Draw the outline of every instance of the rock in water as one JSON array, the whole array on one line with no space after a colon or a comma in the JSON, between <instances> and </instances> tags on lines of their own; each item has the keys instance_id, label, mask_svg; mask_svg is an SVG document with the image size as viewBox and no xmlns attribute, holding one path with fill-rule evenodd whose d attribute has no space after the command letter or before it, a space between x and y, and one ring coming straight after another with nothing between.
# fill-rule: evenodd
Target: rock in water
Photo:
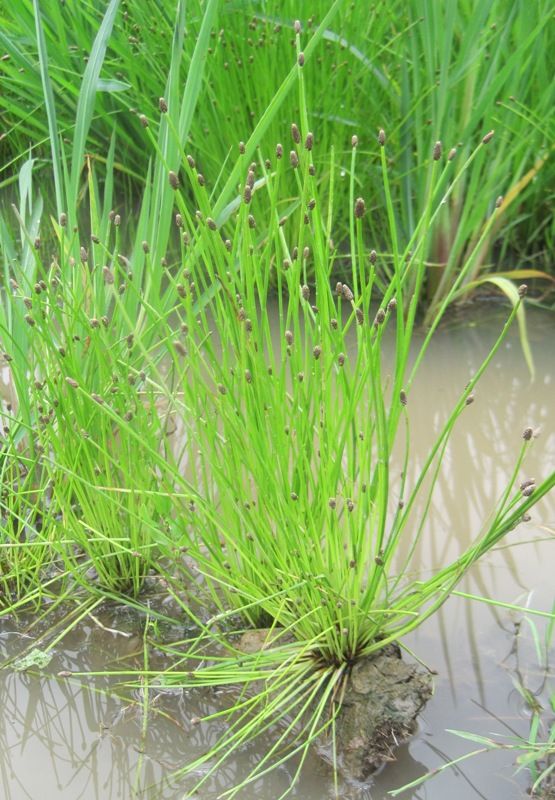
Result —
<instances>
[{"instance_id":1,"label":"rock in water","mask_svg":"<svg viewBox=\"0 0 555 800\"><path fill-rule=\"evenodd\" d=\"M384 762L394 760L394 750L409 739L416 731L418 715L433 693L432 675L415 663L408 663L402 660L398 645L389 645L377 653L360 659L353 666L345 688L343 703L336 722L336 756L338 769L347 780L365 782ZM328 740L318 750L327 761L332 759L331 747Z\"/></svg>"}]
</instances>

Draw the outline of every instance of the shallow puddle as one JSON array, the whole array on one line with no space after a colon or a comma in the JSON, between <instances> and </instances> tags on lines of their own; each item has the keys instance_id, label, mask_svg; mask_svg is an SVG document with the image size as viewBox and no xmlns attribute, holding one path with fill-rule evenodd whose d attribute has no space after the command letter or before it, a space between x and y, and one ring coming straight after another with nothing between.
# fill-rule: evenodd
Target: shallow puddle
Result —
<instances>
[{"instance_id":1,"label":"shallow puddle","mask_svg":"<svg viewBox=\"0 0 555 800\"><path fill-rule=\"evenodd\" d=\"M204 716L226 703L225 694L164 691L113 693L108 678L88 679L85 687L79 681L7 670L0 672L0 796L6 800L131 800L178 800L193 781L167 780L171 773L213 744L221 727L215 723L192 725L191 718ZM455 596L404 643L436 672L435 693L421 717L420 731L410 744L399 749L397 761L384 767L369 787L340 787L339 796L348 800L382 800L393 790L478 746L445 731L449 728L505 737L528 734L529 712L513 682L522 681L547 708L548 690L555 682L554 665L539 664L530 620L536 624L541 638L546 621ZM419 557L422 571L444 563L475 537L509 476L526 425L541 429L521 476L540 479L555 468L555 327L552 315L528 314L537 378L531 383L515 329L479 385L474 403L465 410L447 453ZM532 513L532 520L517 529L473 570L459 589L506 602L549 611L554 602L555 497L547 497ZM409 398L413 455L421 459L436 430L496 337L500 322L452 324L435 338ZM142 618L124 609L105 609L88 618L58 646L45 673L121 668L122 662L142 666ZM500 751L479 755L439 774L429 782L402 795L407 800L521 800L527 789L526 771L515 774L515 752ZM197 796L212 800L241 780L263 754L268 742L262 739L210 776ZM291 797L315 800L334 797L332 770L312 755ZM239 800L274 800L287 788L296 765L288 764L240 791ZM22 651L29 643L8 620L0 620L0 660Z\"/></svg>"}]
</instances>

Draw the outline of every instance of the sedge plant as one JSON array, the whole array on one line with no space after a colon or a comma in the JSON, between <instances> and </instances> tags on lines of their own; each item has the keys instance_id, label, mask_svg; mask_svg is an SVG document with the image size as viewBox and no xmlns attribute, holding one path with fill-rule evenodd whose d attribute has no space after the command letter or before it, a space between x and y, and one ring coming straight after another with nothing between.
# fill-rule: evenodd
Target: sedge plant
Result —
<instances>
[{"instance_id":1,"label":"sedge plant","mask_svg":"<svg viewBox=\"0 0 555 800\"><path fill-rule=\"evenodd\" d=\"M470 546L451 562L423 575L414 569L413 558L426 537L426 514L453 428L473 400L475 386L501 346L515 317L521 312L526 287L520 286L503 329L444 421L414 483L407 482L410 447L410 396L414 376L450 299L449 294L409 366L428 239L462 173L434 145L427 207L408 241L401 240L392 207L385 131L377 138L394 270L377 271L382 257L364 246L367 213L364 198L356 197L357 139L352 140L349 278L337 283L332 276L338 253L334 244L335 199L333 181L323 189L315 167L315 140L305 116L291 127L292 142L253 162L244 154L242 190L226 215L220 217L193 156L184 157L181 174L169 170L168 181L175 194L175 223L181 242L180 260L166 270L176 293L169 352L172 381L167 390L184 431L182 484L192 493L179 524L189 561L182 578L178 561L164 571L172 594L202 632L188 641L164 647L178 660L171 670L148 677L188 687L244 685L239 700L215 716L229 715L230 727L210 751L184 767L183 771L206 770L195 791L235 749L280 721L282 729L253 772L226 794L232 797L248 783L295 754L300 771L310 744L328 734L333 744L351 667L414 629L438 609L473 563L500 541L555 484L555 473L520 488L518 476L534 435L531 426L515 441L515 472ZM248 652L239 638L244 628L261 629L261 648ZM181 587L190 580L190 564L199 577L193 584L194 604L183 599ZM404 454L401 479L391 474L392 452L400 447ZM292 175L298 186L294 201L281 187ZM214 611L208 619L198 609L199 594ZM478 154L492 147L490 133L477 146ZM236 633L225 629L238 616L242 620ZM454 170L447 191L441 191L448 170ZM495 209L485 226L486 233L495 220Z\"/></svg>"}]
</instances>

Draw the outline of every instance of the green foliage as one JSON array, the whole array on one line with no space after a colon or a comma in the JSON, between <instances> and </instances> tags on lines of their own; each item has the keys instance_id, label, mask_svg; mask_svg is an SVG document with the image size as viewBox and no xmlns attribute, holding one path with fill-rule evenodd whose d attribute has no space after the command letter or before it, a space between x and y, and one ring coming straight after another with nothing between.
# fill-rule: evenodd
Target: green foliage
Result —
<instances>
[{"instance_id":1,"label":"green foliage","mask_svg":"<svg viewBox=\"0 0 555 800\"><path fill-rule=\"evenodd\" d=\"M438 3L428 0L390 3L387 10L339 0L332 5L320 0L311 5L309 18L301 17L310 127L320 145L320 175L331 169L327 154L335 147L335 195L343 201L348 193L349 147L352 134L358 134L361 147L373 156L357 174L358 193L364 194L373 213L367 236L372 247L386 250L390 243L383 235L383 198L378 187L379 158L373 140L381 126L389 132L393 204L399 229L406 238L426 205L427 165L436 139L465 161L478 137L495 128L495 157L478 157L452 197L427 251L429 321L467 257L484 218L500 194L507 200L477 259L474 270L487 269L493 260L504 266L515 258L547 265L546 252L553 240L553 224L549 209L554 100L550 4L488 0L476 8L474 3ZM58 135L73 140L72 177L80 168L85 140L94 158L103 161L116 131L116 169L130 178L129 188L147 179L149 151L144 145L143 122L164 133L164 122L159 119L158 98L187 80L200 102L187 102L181 115L202 173L217 185L229 180L235 147L254 133L266 157L300 113L300 106L285 88L294 63L293 21L300 8L291 0L274 7L254 1L229 7L221 3L190 3L178 29L182 42L177 63L172 39L176 2L147 0L111 5L24 0L4 7L5 26L0 39L6 58L0 62L5 90L0 101L3 123L4 181L14 180L17 162L31 145L40 156L49 156L48 140L54 142L51 105L57 102ZM206 74L199 69L199 49L194 50L202 28L205 41ZM101 24L114 28L109 43L103 35L97 49L90 46ZM279 86L287 96L287 113L273 113ZM335 234L339 239L347 235L348 216L342 215ZM42 37L34 35L37 18L42 19ZM82 124L94 111L94 129ZM320 23L324 27L317 39L310 39ZM108 45L101 70L98 55ZM272 110L262 132L259 122ZM36 113L46 103L47 115ZM54 158L57 175L61 164Z\"/></svg>"},{"instance_id":2,"label":"green foliage","mask_svg":"<svg viewBox=\"0 0 555 800\"><path fill-rule=\"evenodd\" d=\"M232 706L230 731L188 771L214 757L216 766L236 748L281 719L285 731L241 786L296 753L303 760L318 734L333 731L350 665L414 629L443 603L472 564L511 531L555 484L554 472L521 489L516 477L533 439L530 428L516 446L514 474L470 546L434 573L415 574L413 558L426 538L427 513L452 431L516 317L522 318L525 288L479 272L514 198L540 188L545 173L537 166L533 184L520 176L547 133L537 120L527 141L499 126L495 98L518 76L523 100L543 109L553 91L531 53L545 33L547 11L542 2L525 20L517 3L507 25L497 33L486 25L503 4L490 0L472 17L470 4L440 7L414 0L400 12L359 14L360 5L326 4L299 31L263 14L227 13L216 0L208 0L197 19L178 1L145 28L153 8L150 0L106 4L100 20L95 5L23 1L0 36L11 57L2 63L14 109L8 142L18 129L35 144L19 171L19 206L0 218L3 277L0 307L0 339L12 395L0 465L3 472L0 601L6 612L41 596L40 579L77 597L84 614L103 597L139 597L145 578L152 570L164 576L181 607L202 632L172 651L179 661L162 680L187 686L234 684L258 687ZM413 379L450 301L487 279L512 299L507 323L445 419L413 485L406 480L411 454L410 394ZM268 647L247 655L224 625L237 615L245 627L269 627ZM41 181L56 217L48 219L36 187L37 153L52 160L53 184ZM417 310L428 291L428 333L409 364ZM424 124L429 112L447 142L463 140L456 158L445 155ZM141 175L140 204L130 201L115 174ZM508 169L519 183L506 202L493 200ZM429 278L430 260L449 241L438 284ZM395 447L405 454L401 480L389 472ZM139 117L115 111L131 97L139 98ZM85 66L72 48L74 37L89 55ZM442 60L436 61L434 41L443 42ZM31 114L44 97L47 115ZM347 119L336 102L343 91ZM482 57L491 48L495 69Z\"/></svg>"}]
</instances>

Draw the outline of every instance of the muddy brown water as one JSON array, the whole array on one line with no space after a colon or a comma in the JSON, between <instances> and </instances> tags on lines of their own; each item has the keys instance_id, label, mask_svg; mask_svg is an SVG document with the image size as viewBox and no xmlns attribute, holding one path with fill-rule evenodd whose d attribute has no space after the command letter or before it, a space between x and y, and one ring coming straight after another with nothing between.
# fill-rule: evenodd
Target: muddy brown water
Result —
<instances>
[{"instance_id":1,"label":"muddy brown water","mask_svg":"<svg viewBox=\"0 0 555 800\"><path fill-rule=\"evenodd\" d=\"M106 677L81 681L7 670L0 672L0 794L1 800L179 800L193 781L167 778L173 771L213 745L224 723L191 724L191 718L206 716L226 703L225 693L151 690L146 723L140 691L121 693ZM535 647L533 621L541 639L546 629L545 620L454 596L434 617L406 639L404 644L436 671L435 693L421 717L419 731L412 741L398 750L396 762L386 765L366 787L340 786L339 796L348 800L386 800L388 792L478 747L446 731L454 729L506 738L527 733L530 714L514 683L522 680L547 710L549 692L555 692L554 645L545 665ZM446 456L418 560L424 572L454 556L476 534L510 472L523 429L530 424L541 430L521 475L538 479L555 469L555 322L552 316L538 312L528 316L537 376L532 383L522 357L515 330L480 383L474 404L466 409ZM548 497L533 510L531 521L522 525L470 572L460 588L471 593L548 611L555 601L555 497ZM438 334L423 365L410 401L414 461L421 459L438 425L494 340L499 324L485 307L470 323L453 324ZM141 656L141 620L127 609L106 609L89 618L56 647L54 659L44 672L55 674L62 669L91 671L120 666L123 658ZM515 775L515 753L503 750L475 756L401 796L406 800L521 800L529 783L525 770ZM221 767L196 796L212 800L249 773L269 743L262 738ZM305 800L320 800L335 797L332 770L312 755L290 797ZM289 763L240 791L239 800L273 800L286 790L296 765ZM29 643L8 620L0 620L0 659L4 661Z\"/></svg>"}]
</instances>

